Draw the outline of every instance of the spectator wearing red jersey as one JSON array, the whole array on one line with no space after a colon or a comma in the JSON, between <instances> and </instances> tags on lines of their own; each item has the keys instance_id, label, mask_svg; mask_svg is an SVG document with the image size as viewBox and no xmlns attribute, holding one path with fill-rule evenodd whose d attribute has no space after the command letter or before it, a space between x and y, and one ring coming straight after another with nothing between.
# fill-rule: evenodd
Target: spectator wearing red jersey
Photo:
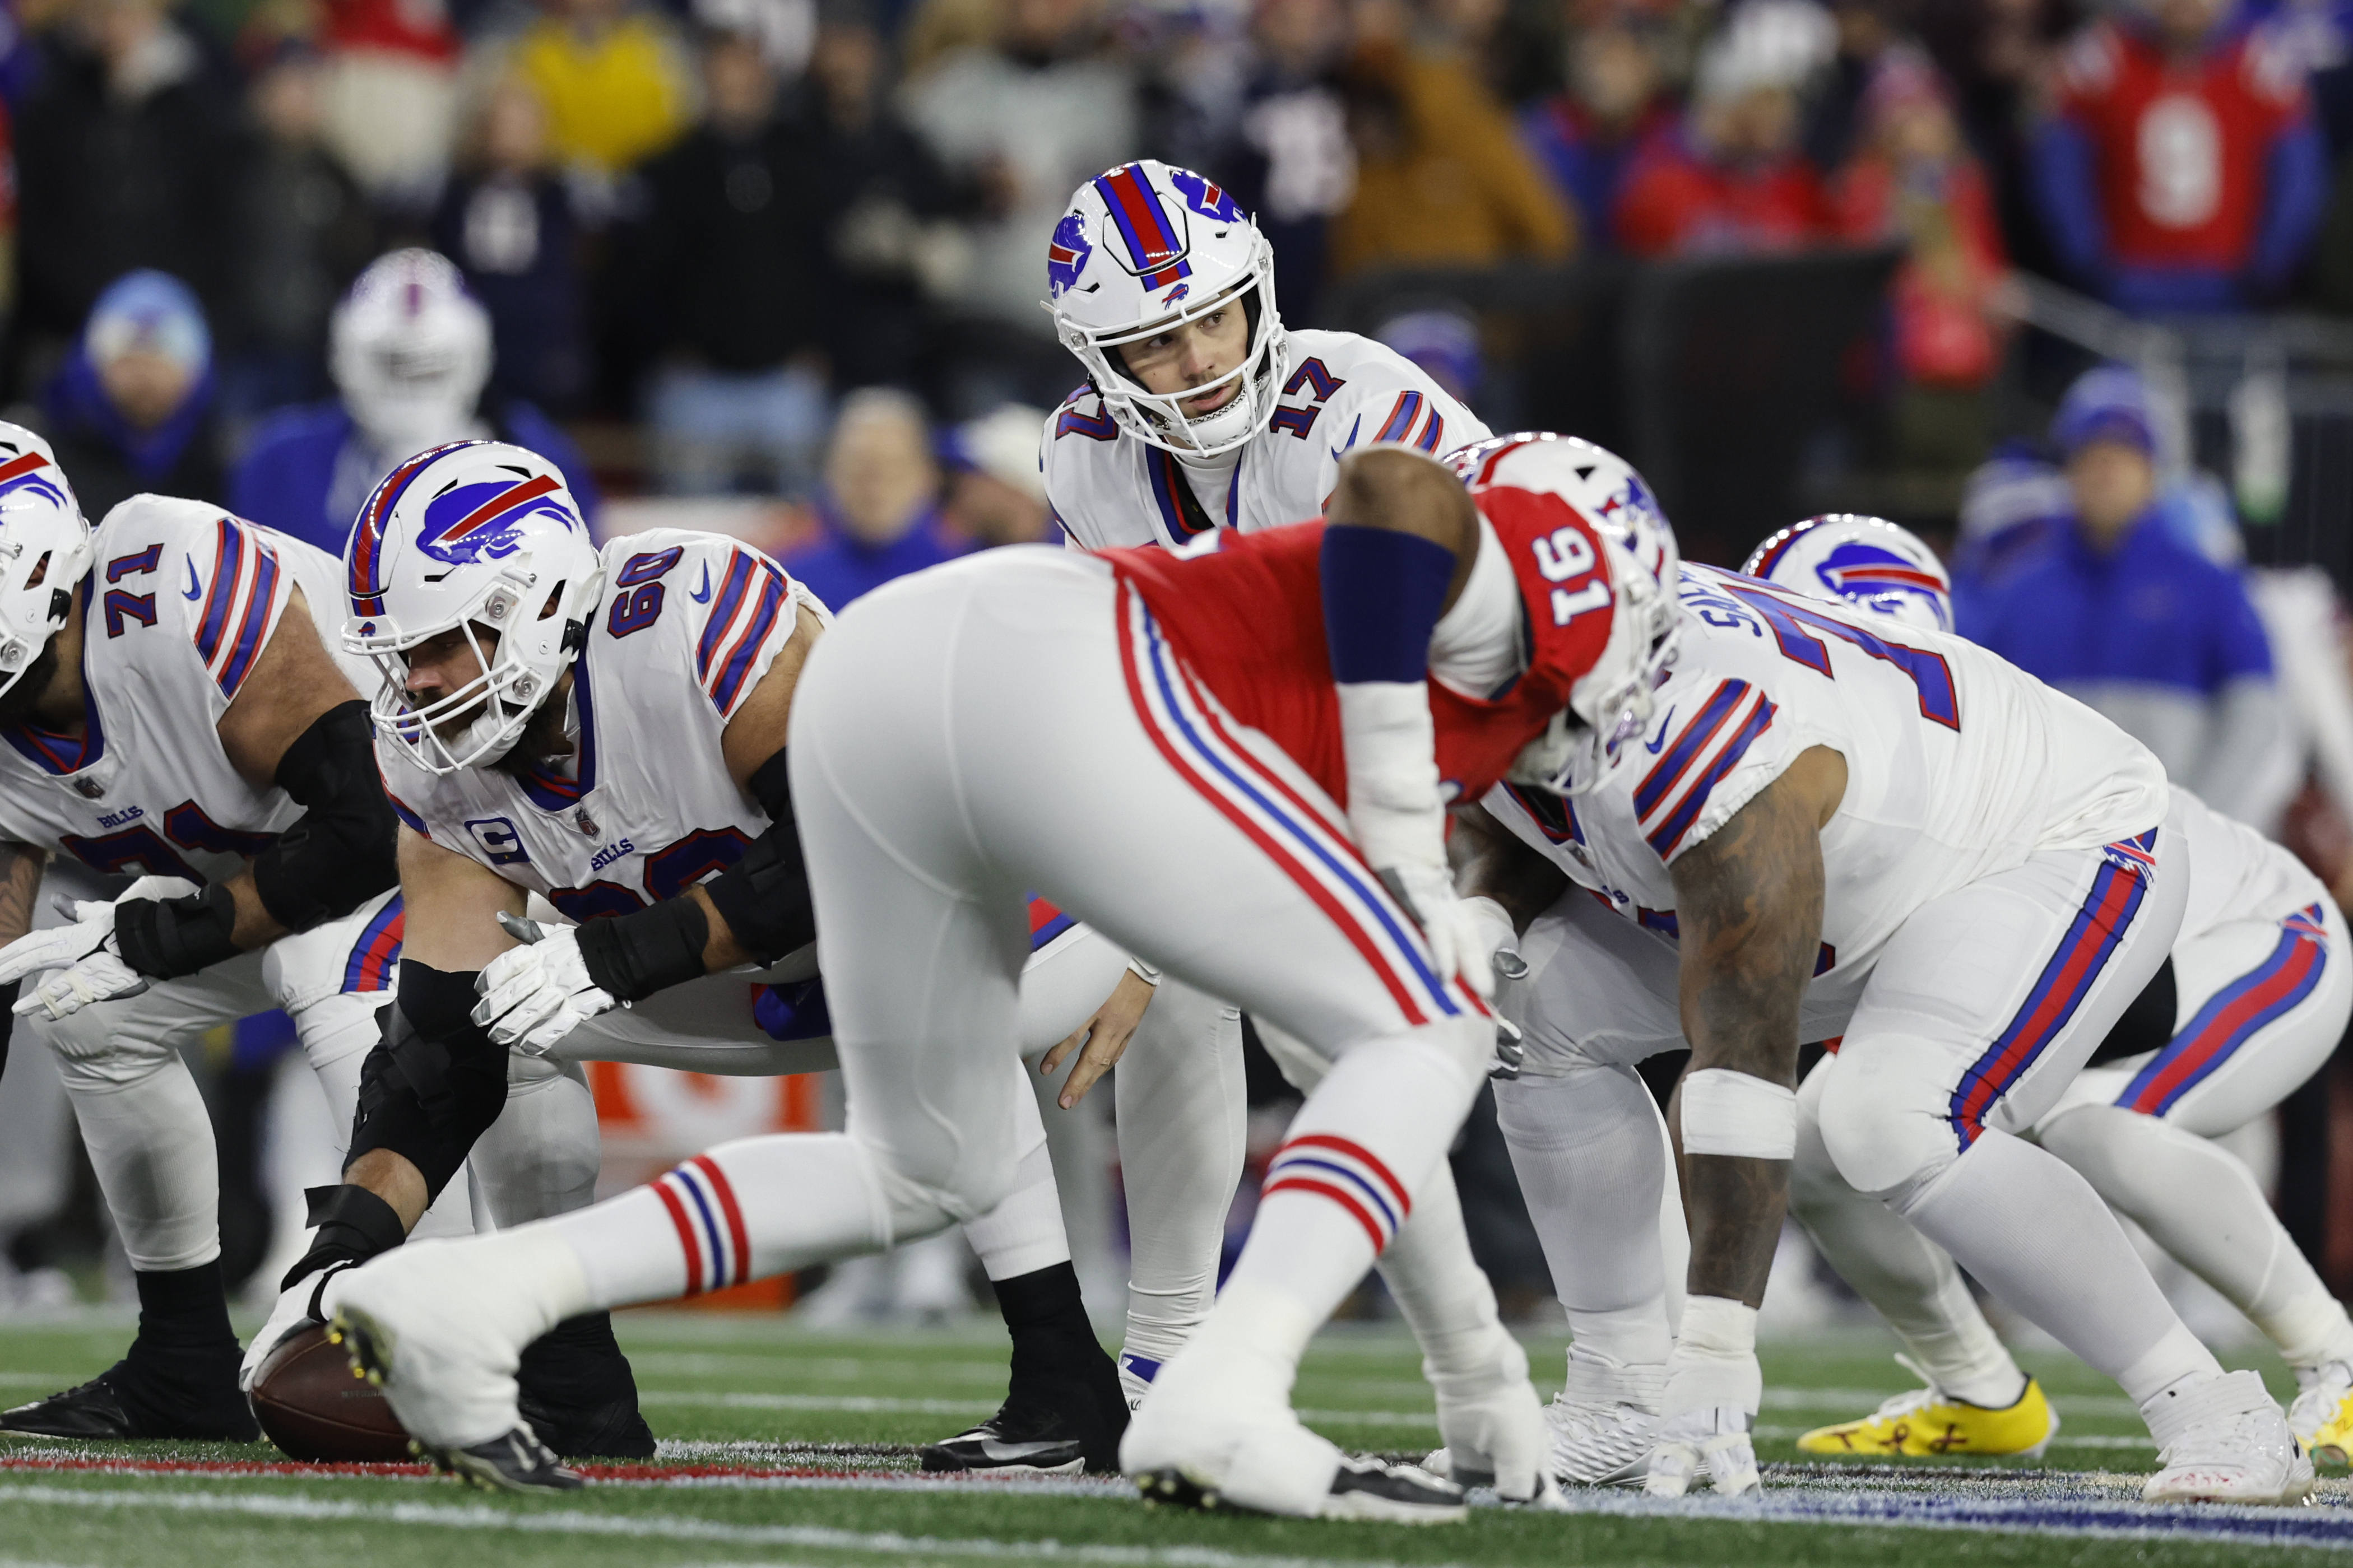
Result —
<instances>
[{"instance_id":1,"label":"spectator wearing red jersey","mask_svg":"<svg viewBox=\"0 0 2353 1568\"><path fill-rule=\"evenodd\" d=\"M1833 183L1831 195L1835 224L1841 236L1864 245L1893 241L1907 247L1893 287L1896 363L1906 383L1963 391L1983 386L1998 365L2000 340L1988 310L2008 271L1989 182L1962 139L1949 96L1932 64L1910 49L1897 49L1881 63L1861 98L1858 115L1862 145Z\"/></svg>"},{"instance_id":2,"label":"spectator wearing red jersey","mask_svg":"<svg viewBox=\"0 0 2353 1568\"><path fill-rule=\"evenodd\" d=\"M1678 132L1651 140L1638 154L1619 198L1615 224L1620 246L1637 255L1741 254L1789 250L1827 237L1831 216L1820 175L1799 150L1799 114L1790 62L1746 48L1727 37L1703 59L1692 110Z\"/></svg>"},{"instance_id":3,"label":"spectator wearing red jersey","mask_svg":"<svg viewBox=\"0 0 2353 1568\"><path fill-rule=\"evenodd\" d=\"M2147 12L2095 22L2077 37L2062 69L2056 111L2038 132L2032 152L2036 195L2055 248L2079 281L2123 308L2137 311L2226 311L2278 295L2309 250L2322 218L2328 187L2326 155L2297 56L2273 26L2234 30L2225 25L2230 0L2153 0Z\"/></svg>"},{"instance_id":4,"label":"spectator wearing red jersey","mask_svg":"<svg viewBox=\"0 0 2353 1568\"><path fill-rule=\"evenodd\" d=\"M1569 89L1545 99L1522 113L1521 136L1563 197L1576 205L1580 232L1606 244L1618 198L1639 150L1650 141L1672 134L1678 116L1664 89L1658 42L1649 28L1633 18L1609 16L1577 31L1568 51Z\"/></svg>"}]
</instances>

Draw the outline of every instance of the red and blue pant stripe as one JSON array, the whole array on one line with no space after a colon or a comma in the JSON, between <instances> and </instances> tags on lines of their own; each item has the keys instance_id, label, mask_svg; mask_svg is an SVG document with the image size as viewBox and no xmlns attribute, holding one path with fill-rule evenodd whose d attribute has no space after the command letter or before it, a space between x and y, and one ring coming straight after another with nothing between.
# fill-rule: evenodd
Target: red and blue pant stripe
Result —
<instances>
[{"instance_id":1,"label":"red and blue pant stripe","mask_svg":"<svg viewBox=\"0 0 2353 1568\"><path fill-rule=\"evenodd\" d=\"M696 1155L657 1179L651 1189L666 1208L684 1252L686 1295L694 1295L750 1280L751 1252L740 1205L724 1172L707 1155Z\"/></svg>"},{"instance_id":2,"label":"red and blue pant stripe","mask_svg":"<svg viewBox=\"0 0 2353 1568\"><path fill-rule=\"evenodd\" d=\"M397 893L366 922L347 957L341 990L345 993L382 991L390 988L401 957L405 931L405 900Z\"/></svg>"},{"instance_id":3,"label":"red and blue pant stripe","mask_svg":"<svg viewBox=\"0 0 2353 1568\"><path fill-rule=\"evenodd\" d=\"M1286 1191L1314 1195L1336 1205L1358 1223L1369 1238L1377 1254L1384 1248L1410 1213L1410 1197L1388 1166L1369 1151L1355 1142L1331 1134L1309 1132L1289 1140L1277 1152L1270 1164L1261 1200Z\"/></svg>"},{"instance_id":4,"label":"red and blue pant stripe","mask_svg":"<svg viewBox=\"0 0 2353 1568\"><path fill-rule=\"evenodd\" d=\"M2325 917L2316 903L2285 923L2274 950L2257 967L2216 992L2175 1038L2137 1073L2116 1102L2121 1108L2160 1117L2223 1065L2253 1036L2303 1003L2319 984L2326 964Z\"/></svg>"},{"instance_id":5,"label":"red and blue pant stripe","mask_svg":"<svg viewBox=\"0 0 2353 1568\"><path fill-rule=\"evenodd\" d=\"M2084 900L2026 998L2007 1026L1964 1075L1949 1103L1948 1119L1962 1150L1969 1148L1982 1131L1984 1119L2068 1026L2126 936L2146 897L2157 829L2109 847Z\"/></svg>"}]
</instances>

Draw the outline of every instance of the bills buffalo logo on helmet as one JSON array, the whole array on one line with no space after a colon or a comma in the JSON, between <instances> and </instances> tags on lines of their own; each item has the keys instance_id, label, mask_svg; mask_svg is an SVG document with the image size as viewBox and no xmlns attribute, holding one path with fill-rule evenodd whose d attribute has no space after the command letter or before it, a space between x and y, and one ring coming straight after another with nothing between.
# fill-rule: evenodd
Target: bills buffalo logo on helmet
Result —
<instances>
[{"instance_id":1,"label":"bills buffalo logo on helmet","mask_svg":"<svg viewBox=\"0 0 2353 1568\"><path fill-rule=\"evenodd\" d=\"M518 525L528 516L548 516L570 530L579 526L577 517L554 495L562 482L551 474L458 486L427 502L424 525L417 537L418 548L433 558L453 566L504 558L518 549L522 537Z\"/></svg>"},{"instance_id":2,"label":"bills buffalo logo on helmet","mask_svg":"<svg viewBox=\"0 0 2353 1568\"><path fill-rule=\"evenodd\" d=\"M37 452L26 452L0 465L0 507L5 507L8 500L19 494L35 495L58 507L64 508L70 505L65 494L54 481L55 467Z\"/></svg>"},{"instance_id":3,"label":"bills buffalo logo on helmet","mask_svg":"<svg viewBox=\"0 0 2353 1568\"><path fill-rule=\"evenodd\" d=\"M1944 586L1937 578L1896 552L1858 541L1836 546L1815 570L1825 587L1841 595L1897 592L1943 593Z\"/></svg>"},{"instance_id":4,"label":"bills buffalo logo on helmet","mask_svg":"<svg viewBox=\"0 0 2353 1568\"><path fill-rule=\"evenodd\" d=\"M1092 254L1093 247L1086 234L1084 219L1079 213L1071 213L1064 216L1057 226L1050 244L1048 261L1050 292L1055 298L1074 288Z\"/></svg>"},{"instance_id":5,"label":"bills buffalo logo on helmet","mask_svg":"<svg viewBox=\"0 0 2353 1568\"><path fill-rule=\"evenodd\" d=\"M1194 211L1217 221L1234 223L1243 220L1242 211L1229 193L1214 182L1187 170L1172 168L1168 175L1169 183L1186 200L1187 205Z\"/></svg>"}]
</instances>

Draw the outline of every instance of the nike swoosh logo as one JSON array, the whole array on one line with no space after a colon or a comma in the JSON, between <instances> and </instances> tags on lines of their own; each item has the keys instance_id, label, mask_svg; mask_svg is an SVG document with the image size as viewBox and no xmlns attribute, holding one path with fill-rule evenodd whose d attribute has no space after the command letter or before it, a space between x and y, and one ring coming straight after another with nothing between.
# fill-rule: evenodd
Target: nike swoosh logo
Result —
<instances>
[{"instance_id":1,"label":"nike swoosh logo","mask_svg":"<svg viewBox=\"0 0 2353 1568\"><path fill-rule=\"evenodd\" d=\"M708 603L711 597L711 588L709 579L709 571L707 562L702 567L701 583L698 590L691 591L690 596L699 603Z\"/></svg>"},{"instance_id":2,"label":"nike swoosh logo","mask_svg":"<svg viewBox=\"0 0 2353 1568\"><path fill-rule=\"evenodd\" d=\"M1362 417L1361 413L1353 424L1349 437L1342 447L1330 449L1330 454L1335 462L1341 459L1345 453L1353 448L1361 428Z\"/></svg>"},{"instance_id":3,"label":"nike swoosh logo","mask_svg":"<svg viewBox=\"0 0 2353 1568\"><path fill-rule=\"evenodd\" d=\"M202 595L202 589L193 560L191 559L186 562L190 580L189 586L185 592L184 597L191 601L198 599Z\"/></svg>"},{"instance_id":4,"label":"nike swoosh logo","mask_svg":"<svg viewBox=\"0 0 2353 1568\"><path fill-rule=\"evenodd\" d=\"M1645 742L1645 750L1651 754L1656 755L1660 752L1672 726L1672 721L1675 710L1672 706L1668 714L1662 722L1656 739L1651 742Z\"/></svg>"}]
</instances>

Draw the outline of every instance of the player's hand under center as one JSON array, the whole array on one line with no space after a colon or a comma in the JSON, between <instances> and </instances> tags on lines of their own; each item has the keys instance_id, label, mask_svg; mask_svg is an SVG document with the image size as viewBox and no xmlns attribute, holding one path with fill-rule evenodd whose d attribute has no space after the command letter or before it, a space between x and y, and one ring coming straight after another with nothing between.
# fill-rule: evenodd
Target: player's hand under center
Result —
<instances>
[{"instance_id":1,"label":"player's hand under center","mask_svg":"<svg viewBox=\"0 0 2353 1568\"><path fill-rule=\"evenodd\" d=\"M1084 1026L1053 1047L1039 1059L1040 1075L1050 1077L1075 1051L1078 1056L1057 1100L1061 1110L1074 1110L1092 1087L1122 1058L1154 994L1155 984L1131 970L1124 974L1113 993Z\"/></svg>"}]
</instances>

